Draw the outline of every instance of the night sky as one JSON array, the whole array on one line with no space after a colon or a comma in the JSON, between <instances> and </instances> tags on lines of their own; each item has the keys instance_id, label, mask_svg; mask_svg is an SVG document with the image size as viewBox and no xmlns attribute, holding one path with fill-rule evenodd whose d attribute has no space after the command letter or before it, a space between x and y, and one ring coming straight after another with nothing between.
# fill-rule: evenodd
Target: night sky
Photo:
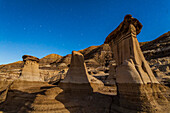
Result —
<instances>
[{"instance_id":1,"label":"night sky","mask_svg":"<svg viewBox=\"0 0 170 113\"><path fill-rule=\"evenodd\" d=\"M170 31L170 0L0 0L0 64L4 64L22 60L22 56L26 54L35 56L41 58L49 54L53 53L58 54L63 56L72 52L70 51L83 49L93 45L101 45L104 41L108 34L114 30L123 20L126 14L130 14L137 19L143 24L143 28L141 32L138 36L139 42L149 41L154 39L166 32Z\"/></svg>"}]
</instances>

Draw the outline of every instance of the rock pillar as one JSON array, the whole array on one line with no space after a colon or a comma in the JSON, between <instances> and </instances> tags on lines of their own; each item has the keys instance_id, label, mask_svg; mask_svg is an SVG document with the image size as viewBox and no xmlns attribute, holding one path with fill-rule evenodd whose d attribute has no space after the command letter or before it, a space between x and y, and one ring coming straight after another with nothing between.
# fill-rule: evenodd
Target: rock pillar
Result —
<instances>
[{"instance_id":1,"label":"rock pillar","mask_svg":"<svg viewBox=\"0 0 170 113\"><path fill-rule=\"evenodd\" d=\"M22 57L24 62L24 67L22 69L22 74L21 72L20 80L31 81L43 81L43 79L40 75L39 70L39 59L33 56L25 55Z\"/></svg>"},{"instance_id":2,"label":"rock pillar","mask_svg":"<svg viewBox=\"0 0 170 113\"><path fill-rule=\"evenodd\" d=\"M159 104L164 104L162 103L167 102L167 99L164 97L159 89L160 84L159 83L154 76L147 62L144 57L139 45L139 43L136 36L139 34L142 28L142 24L136 19L134 18L130 15L126 15L123 22L112 32L109 34L105 41L105 43L109 43L113 51L117 66L116 72L116 76L117 92L119 99L119 105L125 108L139 111L152 112L156 111L156 110L160 109Z\"/></svg>"},{"instance_id":3,"label":"rock pillar","mask_svg":"<svg viewBox=\"0 0 170 113\"><path fill-rule=\"evenodd\" d=\"M86 93L91 93L94 91L92 90L97 90L97 86L103 85L103 83L95 78L89 75L88 74L86 67L86 64L84 62L84 56L79 52L74 51L73 50L72 55L70 66L65 78L62 82L61 80L60 86L66 91L70 91L73 92L73 91L77 92Z\"/></svg>"}]
</instances>

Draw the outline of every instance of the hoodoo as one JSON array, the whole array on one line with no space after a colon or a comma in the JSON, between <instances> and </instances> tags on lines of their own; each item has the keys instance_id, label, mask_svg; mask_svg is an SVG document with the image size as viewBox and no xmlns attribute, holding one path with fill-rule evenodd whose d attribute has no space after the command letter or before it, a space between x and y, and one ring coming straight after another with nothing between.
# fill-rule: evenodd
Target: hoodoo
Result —
<instances>
[{"instance_id":1,"label":"hoodoo","mask_svg":"<svg viewBox=\"0 0 170 113\"><path fill-rule=\"evenodd\" d=\"M24 62L24 67L22 69L22 74L21 72L20 80L31 81L43 81L43 79L40 75L39 70L39 59L36 57L28 55L25 55L22 57Z\"/></svg>"},{"instance_id":2,"label":"hoodoo","mask_svg":"<svg viewBox=\"0 0 170 113\"><path fill-rule=\"evenodd\" d=\"M103 83L95 78L89 75L88 74L86 67L86 65L84 61L84 57L80 52L74 51L72 53L71 63L68 71L64 80L62 82L61 80L60 87L61 85L64 89L72 91L80 91L81 89L81 93L83 91L87 93L90 93L96 90L97 90L97 86L103 85Z\"/></svg>"},{"instance_id":3,"label":"hoodoo","mask_svg":"<svg viewBox=\"0 0 170 113\"><path fill-rule=\"evenodd\" d=\"M111 47L117 64L116 75L117 93L119 98L119 102L120 106L128 109L135 110L139 111L152 112L156 111L160 109L160 104L163 104L167 102L167 99L164 97L159 89L159 83L154 76L147 62L144 57L139 45L139 43L136 37L140 32L142 28L142 24L135 18L134 18L130 15L126 15L123 22L112 32L109 34L104 43L108 43Z\"/></svg>"}]
</instances>

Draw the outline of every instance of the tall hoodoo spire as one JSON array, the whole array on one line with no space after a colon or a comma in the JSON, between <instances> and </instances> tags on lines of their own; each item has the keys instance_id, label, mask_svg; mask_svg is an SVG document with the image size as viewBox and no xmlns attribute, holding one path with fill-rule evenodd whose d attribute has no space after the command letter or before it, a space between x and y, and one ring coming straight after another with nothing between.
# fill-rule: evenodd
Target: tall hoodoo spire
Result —
<instances>
[{"instance_id":1,"label":"tall hoodoo spire","mask_svg":"<svg viewBox=\"0 0 170 113\"><path fill-rule=\"evenodd\" d=\"M126 15L124 19L116 29L108 35L104 43L108 43L111 47L113 51L114 57L116 61L117 66L116 73L116 82L118 89L118 94L119 98L120 106L136 110L141 111L151 112L157 109L159 109L158 104L160 100L164 100L164 102L167 102L166 98L164 98L159 89L159 83L156 79L151 70L140 48L139 43L136 36L139 34L142 28L142 24L135 18L134 18L130 15ZM159 94L161 98L158 97Z\"/></svg>"}]
</instances>

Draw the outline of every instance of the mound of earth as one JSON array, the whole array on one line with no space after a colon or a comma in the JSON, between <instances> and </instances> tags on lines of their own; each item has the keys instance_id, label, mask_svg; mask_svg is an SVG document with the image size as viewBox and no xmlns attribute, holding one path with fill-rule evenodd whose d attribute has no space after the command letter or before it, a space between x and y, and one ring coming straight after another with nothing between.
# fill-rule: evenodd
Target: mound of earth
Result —
<instances>
[{"instance_id":1,"label":"mound of earth","mask_svg":"<svg viewBox=\"0 0 170 113\"><path fill-rule=\"evenodd\" d=\"M39 61L40 66L49 65L54 62L62 58L63 57L57 54L50 54L40 59L40 63Z\"/></svg>"}]
</instances>

